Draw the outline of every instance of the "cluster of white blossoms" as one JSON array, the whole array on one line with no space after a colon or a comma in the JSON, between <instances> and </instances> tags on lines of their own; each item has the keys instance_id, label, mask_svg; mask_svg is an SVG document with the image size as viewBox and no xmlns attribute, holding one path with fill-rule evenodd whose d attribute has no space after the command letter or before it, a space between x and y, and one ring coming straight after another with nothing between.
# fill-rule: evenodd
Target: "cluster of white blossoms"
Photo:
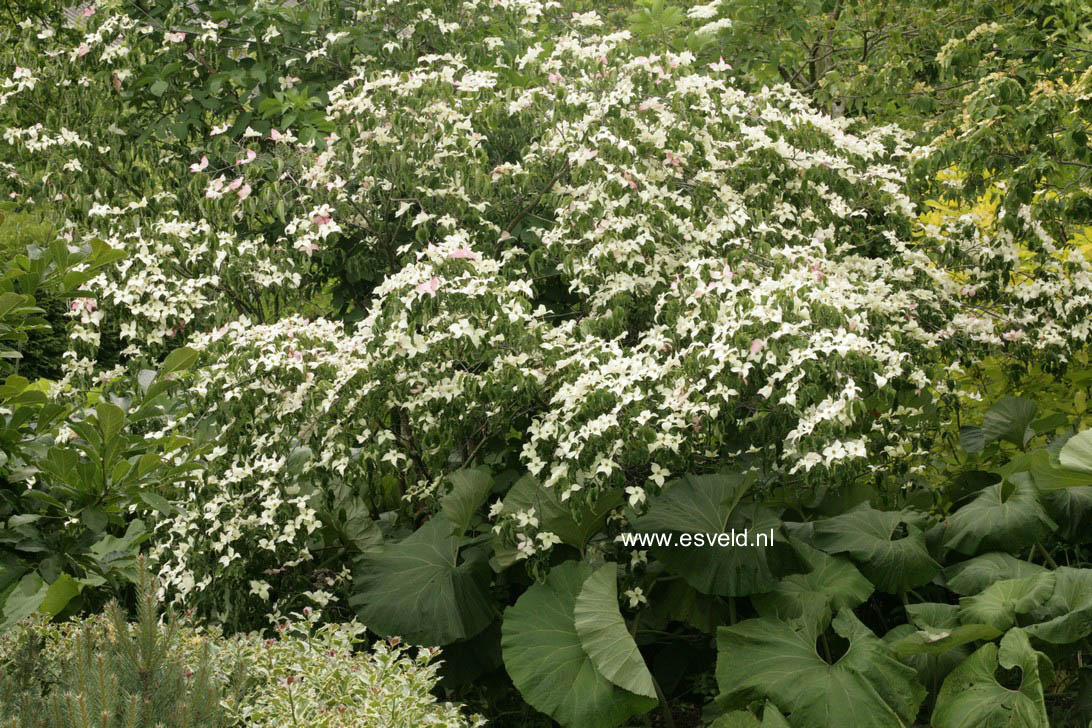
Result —
<instances>
[{"instance_id":1,"label":"cluster of white blossoms","mask_svg":"<svg viewBox=\"0 0 1092 728\"><path fill-rule=\"evenodd\" d=\"M799 487L916 462L928 394L943 391L947 359L1033 349L1059 356L1087 340L1092 288L1088 261L1046 238L1030 217L1019 222L1025 237L959 220L921 230L903 179L915 151L898 129L827 117L786 86L747 93L734 86L724 63L698 64L690 52L638 55L626 31L603 35L594 13L580 15L546 45L527 41L536 25L558 13L556 3L525 1L460 5L458 25L479 14L514 34L489 39L461 55L432 53L403 72L363 55L353 76L330 91L327 118L335 129L320 146L298 143L287 129L256 153L240 151L238 167L274 161L287 165L269 198L287 206L283 234L273 241L216 228L244 215L191 222L163 215L110 230L89 219L81 227L131 255L89 286L101 305L123 313L128 355L176 341L197 347L206 355L192 385L194 415L176 426L206 422L219 432L218 446L157 548L167 586L183 592L200 587L242 557L282 566L304 560L329 488L344 482L363 491L394 480L405 496L427 504L450 472L499 447L563 500L623 488L635 508L665 483L663 476L737 462ZM339 244L364 293L360 321L348 324L306 317L290 305L280 317L248 317L220 296L227 275L290 299L314 257ZM518 520L520 554L528 557L556 542L551 533L535 537L534 513L496 510L497 518ZM233 171L224 174L215 203L253 211L251 195L227 194ZM446 34L456 30L431 14L398 29L401 43L425 26ZM288 472L291 453L311 453L304 475ZM199 149L193 159L173 161L206 175ZM712 5L695 9L697 19L714 19Z\"/></svg>"}]
</instances>

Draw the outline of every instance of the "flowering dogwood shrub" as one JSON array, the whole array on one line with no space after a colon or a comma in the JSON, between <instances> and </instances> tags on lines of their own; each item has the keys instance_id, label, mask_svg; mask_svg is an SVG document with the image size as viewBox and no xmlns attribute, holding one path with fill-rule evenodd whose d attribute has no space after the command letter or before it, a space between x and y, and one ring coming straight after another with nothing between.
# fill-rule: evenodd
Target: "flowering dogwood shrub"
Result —
<instances>
[{"instance_id":1,"label":"flowering dogwood shrub","mask_svg":"<svg viewBox=\"0 0 1092 728\"><path fill-rule=\"evenodd\" d=\"M617 581L628 609L656 609L656 573L677 574L686 599L762 596L782 587L778 554L733 556L729 566L623 549L616 535L710 516L710 527L769 528L818 574L841 552L865 559L837 538L848 525L786 526L776 508L814 506L826 492L865 482L886 495L925 481L931 450L958 402L960 373L990 358L1062 369L1088 341L1092 270L1074 240L1055 240L1031 206L928 216L906 181L912 166L935 155L896 127L825 115L789 86L746 87L705 41L729 26L714 3L675 13L645 2L637 39L592 10L536 0L376 3L340 16L323 3L317 16L277 5L223 14L204 6L144 17L104 5L58 29L27 20L20 42L57 61L11 69L0 96L13 200L54 202L73 245L99 240L128 255L87 282L72 317L63 389L123 376L180 343L201 354L186 379L188 407L156 434L199 434L214 445L159 515L150 549L170 597L236 630L265 624L266 617L316 604L338 615L352 606L375 632L473 648L488 636L527 702L568 725L614 725L659 699L640 669L615 671L611 644L627 644ZM913 563L866 573L882 591L904 595L940 573L925 544L927 517L868 508L843 515L882 533L907 532ZM533 669L543 652L589 661L590 699L562 695ZM875 636L831 602L820 615L799 609L790 618L877 647ZM990 438L1024 447L1033 429L1027 406L1003 405ZM700 22L694 47L670 44L653 29ZM117 326L118 364L103 362L110 322ZM127 111L114 123L97 95L116 99ZM911 718L921 698L912 692L893 712ZM30 124L27 111L43 104L60 110ZM288 32L296 35L283 53L264 53ZM166 106L173 121L161 126L152 110ZM596 724L597 700L615 710ZM523 567L546 580L525 587ZM958 167L940 181L959 190ZM679 620L715 624L693 610ZM140 77L138 60L161 71ZM487 630L506 605L501 630Z\"/></svg>"},{"instance_id":2,"label":"flowering dogwood shrub","mask_svg":"<svg viewBox=\"0 0 1092 728\"><path fill-rule=\"evenodd\" d=\"M934 394L944 392L947 356L1007 347L1065 358L1070 343L1083 341L1089 270L1082 255L1058 256L1050 240L1037 237L1038 256L1020 258L1013 233L1002 230L985 240L979 227L959 219L915 232L916 209L902 183L913 149L901 131L823 116L785 86L748 94L731 86L726 64L698 62L690 51L635 55L626 32L607 30L593 12L574 17L569 30L544 43L534 33L559 9L526 1L480 9L495 24L522 28L514 37L488 36L468 54L435 53L402 70L382 55L357 55L355 73L328 91L326 140L245 127L224 143L216 125L191 157L159 160L189 187L118 206L96 201L70 222L73 236L97 236L133 254L90 285L102 310L79 309L73 338L93 344L105 308L118 314L127 356L150 354L172 339L207 351L209 363L192 385L207 403L177 425L217 427L222 435L209 472L193 481L191 506L163 529L164 578L183 594L237 570L257 600L266 594L254 554L270 554L266 571L305 562L320 522L317 492L336 480L373 484L395 477L406 495L428 499L452 468L478 461L518 423L518 450L504 456L556 490L562 500L624 486L636 506L670 474L734 461L796 486L914 468L940 418ZM336 245L348 250L345 275L366 293L355 325L302 318L294 292L326 248ZM111 15L94 26L54 73L78 80L81 63L120 64L137 38L157 31L126 15ZM59 148L72 155L70 174L94 165L80 150L109 149L66 129L9 128L6 142L50 170ZM22 67L8 80L7 106L51 83ZM300 492L285 466L292 451L312 454ZM255 210L276 206L284 226L255 229ZM71 374L92 372L94 363L73 351ZM221 31L208 23L194 42L215 43ZM422 9L421 21L457 32ZM379 277L369 290L360 266Z\"/></svg>"}]
</instances>

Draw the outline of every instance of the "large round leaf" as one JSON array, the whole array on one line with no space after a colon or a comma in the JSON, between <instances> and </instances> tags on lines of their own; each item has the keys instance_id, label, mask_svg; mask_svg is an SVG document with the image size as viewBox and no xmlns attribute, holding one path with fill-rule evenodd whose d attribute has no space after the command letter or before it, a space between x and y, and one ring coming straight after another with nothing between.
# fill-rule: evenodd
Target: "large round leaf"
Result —
<instances>
[{"instance_id":1,"label":"large round leaf","mask_svg":"<svg viewBox=\"0 0 1092 728\"><path fill-rule=\"evenodd\" d=\"M725 596L747 596L772 589L778 580L771 566L771 553L783 544L780 520L774 512L756 505L739 503L752 482L739 473L722 475L685 476L665 485L663 492L651 499L648 511L633 523L634 530L649 533L702 534L707 544L723 533L742 535L746 530L748 543L754 542L756 534L762 534L773 546L706 546L695 548L677 546L651 548L653 555L700 592Z\"/></svg>"},{"instance_id":2,"label":"large round leaf","mask_svg":"<svg viewBox=\"0 0 1092 728\"><path fill-rule=\"evenodd\" d=\"M1066 441L1059 454L1059 461L1061 466L1069 470L1092 474L1092 430L1084 430Z\"/></svg>"},{"instance_id":3,"label":"large round leaf","mask_svg":"<svg viewBox=\"0 0 1092 728\"><path fill-rule=\"evenodd\" d=\"M799 625L813 624L817 630L825 629L831 616L840 609L857 607L870 597L874 587L847 559L830 555L797 541L793 546L799 551L812 568L807 573L790 575L781 579L770 592L751 596L752 603L761 616L775 617L787 622Z\"/></svg>"},{"instance_id":4,"label":"large round leaf","mask_svg":"<svg viewBox=\"0 0 1092 728\"><path fill-rule=\"evenodd\" d=\"M1057 536L1071 543L1087 543L1092 540L1092 486L1085 485L1041 492L1041 500L1047 513L1059 526Z\"/></svg>"},{"instance_id":5,"label":"large round leaf","mask_svg":"<svg viewBox=\"0 0 1092 728\"><path fill-rule=\"evenodd\" d=\"M992 405L983 418L982 430L986 444L995 440L1002 439L1022 448L1035 433L1030 426L1035 417L1037 406L1033 400L1017 397L1004 397Z\"/></svg>"},{"instance_id":6,"label":"large round leaf","mask_svg":"<svg viewBox=\"0 0 1092 728\"><path fill-rule=\"evenodd\" d=\"M459 549L462 539L455 533L452 522L437 515L401 542L365 553L360 562L354 595L350 603L357 606L362 622L381 635L397 635L415 644L442 645L474 636L494 620L497 612L489 592L491 573L485 556L479 549L468 550L467 557L460 562Z\"/></svg>"},{"instance_id":7,"label":"large round leaf","mask_svg":"<svg viewBox=\"0 0 1092 728\"><path fill-rule=\"evenodd\" d=\"M1021 629L1013 629L1006 634L999 647L993 643L987 643L967 658L948 675L938 696L932 719L933 728L982 728L986 726L1030 728L1050 728L1043 697L1043 681L1040 674L1041 667L1049 672L1049 665L1043 656L1031 647L1026 634ZM995 675L999 666L1006 669L1020 668L1021 676L1020 686L1014 690L999 683Z\"/></svg>"},{"instance_id":8,"label":"large round leaf","mask_svg":"<svg viewBox=\"0 0 1092 728\"><path fill-rule=\"evenodd\" d=\"M880 590L890 593L899 593L928 582L939 572L941 567L929 555L926 545L925 534L920 525L925 523L922 515L909 511L880 511L873 508L865 502L844 514L815 522L813 544L828 553L847 553L857 564L863 574Z\"/></svg>"},{"instance_id":9,"label":"large round leaf","mask_svg":"<svg viewBox=\"0 0 1092 728\"><path fill-rule=\"evenodd\" d=\"M948 518L945 545L968 555L989 551L1017 551L1037 542L1057 527L1042 507L1035 487L1028 473L1017 473L1001 483L986 487L969 503L958 510Z\"/></svg>"},{"instance_id":10,"label":"large round leaf","mask_svg":"<svg viewBox=\"0 0 1092 728\"><path fill-rule=\"evenodd\" d=\"M609 490L603 493L588 507L573 502L562 503L553 489L545 488L532 476L524 476L513 484L503 499L504 512L510 514L526 510L533 510L539 520L541 530L554 533L563 543L583 551L589 539L603 528L606 515L612 510L622 504L624 500L620 489ZM506 568L518 561L517 551L513 548L500 544L498 539L496 543L496 560L501 568Z\"/></svg>"},{"instance_id":11,"label":"large round leaf","mask_svg":"<svg viewBox=\"0 0 1092 728\"><path fill-rule=\"evenodd\" d=\"M630 717L646 712L656 705L657 701L628 691L613 684L598 671L581 643L575 624L574 611L577 599L593 568L580 562L567 562L552 569L543 583L532 586L505 613L502 628L502 650L505 666L514 684L528 703L568 728L613 728Z\"/></svg>"},{"instance_id":12,"label":"large round leaf","mask_svg":"<svg viewBox=\"0 0 1092 728\"><path fill-rule=\"evenodd\" d=\"M595 571L584 583L574 605L574 625L582 646L598 672L616 685L634 693L655 699L656 695L651 675L619 611L617 599L617 566L609 562Z\"/></svg>"},{"instance_id":13,"label":"large round leaf","mask_svg":"<svg viewBox=\"0 0 1092 728\"><path fill-rule=\"evenodd\" d=\"M907 615L916 630L905 635L892 645L900 659L912 655L941 655L953 649L973 642L993 639L1001 634L1001 630L985 624L959 624L959 606L941 603L919 603L906 606Z\"/></svg>"},{"instance_id":14,"label":"large round leaf","mask_svg":"<svg viewBox=\"0 0 1092 728\"><path fill-rule=\"evenodd\" d=\"M1046 449L1040 449L1029 453L1026 457L1027 467L1037 488L1043 493L1092 486L1092 474L1081 470L1076 470L1063 467L1058 458Z\"/></svg>"},{"instance_id":15,"label":"large round leaf","mask_svg":"<svg viewBox=\"0 0 1092 728\"><path fill-rule=\"evenodd\" d=\"M972 595L980 592L995 582L1037 575L1047 572L1045 568L1039 565L1019 559L1007 553L1001 552L990 552L944 568L944 580L950 590L960 595Z\"/></svg>"},{"instance_id":16,"label":"large round leaf","mask_svg":"<svg viewBox=\"0 0 1092 728\"><path fill-rule=\"evenodd\" d=\"M1028 614L1044 605L1051 596L1055 586L1055 573L1045 572L1034 576L1007 580L992 584L977 595L960 599L960 621L965 624L985 624L1002 631L1006 630L1015 625L1018 614Z\"/></svg>"},{"instance_id":17,"label":"large round leaf","mask_svg":"<svg viewBox=\"0 0 1092 728\"><path fill-rule=\"evenodd\" d=\"M1024 629L1029 635L1045 641L1057 644L1067 644L1076 642L1092 634L1092 569L1079 569L1067 567L1060 567L1054 571L1055 583L1053 591L1049 599L1043 607L1032 614L1040 623L1028 626Z\"/></svg>"},{"instance_id":18,"label":"large round leaf","mask_svg":"<svg viewBox=\"0 0 1092 728\"><path fill-rule=\"evenodd\" d=\"M846 609L839 612L832 624L836 633L849 641L848 650L832 665L817 654L815 636L779 620L767 618L752 619L718 630L717 680L724 700L729 704L749 702L755 695L763 696L791 715L792 725L802 728L891 728L913 725L925 690L916 680L915 671L897 660L891 649Z\"/></svg>"},{"instance_id":19,"label":"large round leaf","mask_svg":"<svg viewBox=\"0 0 1092 728\"><path fill-rule=\"evenodd\" d=\"M453 487L442 499L442 515L454 524L459 533L465 532L472 522L474 514L487 498L493 486L493 480L487 468L475 468L471 469L461 469L450 474L448 478Z\"/></svg>"}]
</instances>

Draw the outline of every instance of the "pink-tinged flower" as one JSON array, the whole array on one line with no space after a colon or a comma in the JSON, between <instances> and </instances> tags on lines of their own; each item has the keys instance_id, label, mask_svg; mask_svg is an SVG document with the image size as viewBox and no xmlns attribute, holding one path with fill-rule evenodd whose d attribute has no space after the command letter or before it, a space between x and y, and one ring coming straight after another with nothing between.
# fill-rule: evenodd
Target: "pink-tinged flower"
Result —
<instances>
[{"instance_id":1,"label":"pink-tinged flower","mask_svg":"<svg viewBox=\"0 0 1092 728\"><path fill-rule=\"evenodd\" d=\"M95 6L87 6L83 9L82 16L84 18L90 18L96 11Z\"/></svg>"},{"instance_id":2,"label":"pink-tinged flower","mask_svg":"<svg viewBox=\"0 0 1092 728\"><path fill-rule=\"evenodd\" d=\"M1013 329L1005 332L1002 335L1003 338L1008 341L1014 341L1019 340L1025 338L1025 332L1021 330L1017 329Z\"/></svg>"},{"instance_id":3,"label":"pink-tinged flower","mask_svg":"<svg viewBox=\"0 0 1092 728\"><path fill-rule=\"evenodd\" d=\"M751 342L750 349L751 354L757 354L764 349L766 344L765 340L761 339L756 339Z\"/></svg>"},{"instance_id":4,"label":"pink-tinged flower","mask_svg":"<svg viewBox=\"0 0 1092 728\"><path fill-rule=\"evenodd\" d=\"M420 284L416 287L416 291L420 293L427 293L434 298L440 286L440 281L437 277L433 277L428 281Z\"/></svg>"},{"instance_id":5,"label":"pink-tinged flower","mask_svg":"<svg viewBox=\"0 0 1092 728\"><path fill-rule=\"evenodd\" d=\"M640 111L644 111L649 109L651 107L646 103L642 103L638 105L638 110Z\"/></svg>"},{"instance_id":6,"label":"pink-tinged flower","mask_svg":"<svg viewBox=\"0 0 1092 728\"><path fill-rule=\"evenodd\" d=\"M167 41L175 43L179 43L184 42L186 36L185 32L175 32L173 33L167 33L165 37Z\"/></svg>"},{"instance_id":7,"label":"pink-tinged flower","mask_svg":"<svg viewBox=\"0 0 1092 728\"><path fill-rule=\"evenodd\" d=\"M312 220L316 227L320 228L330 223L331 219L331 215L315 215Z\"/></svg>"},{"instance_id":8,"label":"pink-tinged flower","mask_svg":"<svg viewBox=\"0 0 1092 728\"><path fill-rule=\"evenodd\" d=\"M236 190L242 185L244 181L244 177L240 176L235 179L230 183L228 185L226 189L229 190Z\"/></svg>"},{"instance_id":9,"label":"pink-tinged flower","mask_svg":"<svg viewBox=\"0 0 1092 728\"><path fill-rule=\"evenodd\" d=\"M631 175L627 172L623 172L622 175L623 178L632 189L637 190L638 186L636 182Z\"/></svg>"},{"instance_id":10,"label":"pink-tinged flower","mask_svg":"<svg viewBox=\"0 0 1092 728\"><path fill-rule=\"evenodd\" d=\"M240 159L236 161L236 166L241 165L248 164L252 162L256 159L256 152L253 150L247 150L245 157Z\"/></svg>"},{"instance_id":11,"label":"pink-tinged flower","mask_svg":"<svg viewBox=\"0 0 1092 728\"><path fill-rule=\"evenodd\" d=\"M547 77L549 83L554 84L559 84L564 81L564 77L560 73L552 72Z\"/></svg>"},{"instance_id":12,"label":"pink-tinged flower","mask_svg":"<svg viewBox=\"0 0 1092 728\"><path fill-rule=\"evenodd\" d=\"M92 298L79 298L72 301L69 307L72 312L82 311L88 313L93 312L97 307L97 300Z\"/></svg>"},{"instance_id":13,"label":"pink-tinged flower","mask_svg":"<svg viewBox=\"0 0 1092 728\"><path fill-rule=\"evenodd\" d=\"M463 247L449 253L447 257L451 259L460 259L477 260L479 255L467 248Z\"/></svg>"},{"instance_id":14,"label":"pink-tinged flower","mask_svg":"<svg viewBox=\"0 0 1092 728\"><path fill-rule=\"evenodd\" d=\"M76 56L81 57L86 56L90 52L90 48L85 44L81 44L76 51Z\"/></svg>"},{"instance_id":15,"label":"pink-tinged flower","mask_svg":"<svg viewBox=\"0 0 1092 728\"><path fill-rule=\"evenodd\" d=\"M250 194L252 189L249 184L245 184L238 190L237 194L240 200L246 199Z\"/></svg>"},{"instance_id":16,"label":"pink-tinged flower","mask_svg":"<svg viewBox=\"0 0 1092 728\"><path fill-rule=\"evenodd\" d=\"M277 130L278 129L272 128L270 134L270 139L274 141L278 141L286 136Z\"/></svg>"},{"instance_id":17,"label":"pink-tinged flower","mask_svg":"<svg viewBox=\"0 0 1092 728\"><path fill-rule=\"evenodd\" d=\"M194 163L189 166L189 170L194 173L201 172L207 168L209 161L206 155L202 157L199 163Z\"/></svg>"}]
</instances>

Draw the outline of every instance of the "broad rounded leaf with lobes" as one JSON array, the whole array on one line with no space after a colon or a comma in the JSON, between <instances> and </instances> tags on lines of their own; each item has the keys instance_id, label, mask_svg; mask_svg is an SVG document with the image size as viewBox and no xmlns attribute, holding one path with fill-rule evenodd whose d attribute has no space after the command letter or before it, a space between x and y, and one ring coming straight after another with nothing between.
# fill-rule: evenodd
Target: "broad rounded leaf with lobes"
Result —
<instances>
[{"instance_id":1,"label":"broad rounded leaf with lobes","mask_svg":"<svg viewBox=\"0 0 1092 728\"><path fill-rule=\"evenodd\" d=\"M1044 700L1044 685L1052 680L1051 664L1046 656L1033 649L1025 632L1017 628L1006 633L999 646L991 642L984 645L967 658L947 676L938 696L931 724L935 728L980 728L984 726L1009 726L1025 728L1050 728ZM1020 685L1014 689L999 683L995 675L999 668L1020 670Z\"/></svg>"},{"instance_id":2,"label":"broad rounded leaf with lobes","mask_svg":"<svg viewBox=\"0 0 1092 728\"><path fill-rule=\"evenodd\" d=\"M924 515L910 511L878 511L867 503L863 503L843 514L815 522L813 539L816 546L829 553L846 553L854 560L861 571L878 589L891 593L899 593L928 582L940 571L940 565L935 562L927 550L924 532L921 527L926 521Z\"/></svg>"},{"instance_id":3,"label":"broad rounded leaf with lobes","mask_svg":"<svg viewBox=\"0 0 1092 728\"><path fill-rule=\"evenodd\" d=\"M976 595L960 598L960 621L965 624L985 624L1003 631L1017 624L1017 615L1027 615L1041 608L1053 594L1055 587L1056 574L1052 572L1044 572L1036 575L995 582Z\"/></svg>"},{"instance_id":4,"label":"broad rounded leaf with lobes","mask_svg":"<svg viewBox=\"0 0 1092 728\"><path fill-rule=\"evenodd\" d=\"M816 634L795 630L788 624L776 619L763 618L747 620L718 630L717 680L722 699L730 703L746 703L755 695L766 697L782 711L791 715L793 725L802 728L892 728L913 726L925 690L916 680L915 671L898 660L890 648L857 619L850 609L839 611L832 624L835 632L850 643L847 651L833 665L822 659L816 650Z\"/></svg>"},{"instance_id":5,"label":"broad rounded leaf with lobes","mask_svg":"<svg viewBox=\"0 0 1092 728\"><path fill-rule=\"evenodd\" d=\"M552 569L544 582L531 587L505 612L502 627L502 653L507 672L525 700L538 710L550 716L567 728L613 728L632 716L646 712L656 705L656 699L636 694L617 686L600 672L584 647L576 628L574 611L585 584L595 572L589 565L578 562L567 562ZM613 629L609 628L605 635L587 633L589 614L599 611L597 596L586 596L583 613L588 641L600 656L600 661L613 671L631 665L628 658L616 663L605 650L607 641L613 642ZM644 682L640 675L625 675L625 681L640 685Z\"/></svg>"},{"instance_id":6,"label":"broad rounded leaf with lobes","mask_svg":"<svg viewBox=\"0 0 1092 728\"><path fill-rule=\"evenodd\" d=\"M800 542L793 542L792 547L801 552L811 568L807 573L790 575L782 578L771 591L750 596L753 603L760 616L772 617L803 626L813 624L818 631L825 629L831 617L843 608L853 609L866 601L873 593L874 587L846 557L829 555Z\"/></svg>"},{"instance_id":7,"label":"broad rounded leaf with lobes","mask_svg":"<svg viewBox=\"0 0 1092 728\"><path fill-rule=\"evenodd\" d=\"M995 582L1043 574L1047 571L1043 566L1019 559L1005 552L989 552L946 567L942 575L948 588L957 594L966 596L979 593Z\"/></svg>"},{"instance_id":8,"label":"broad rounded leaf with lobes","mask_svg":"<svg viewBox=\"0 0 1092 728\"><path fill-rule=\"evenodd\" d=\"M962 553L971 555L989 551L1003 551L1014 552L1039 541L1057 528L1042 506L1038 492L1029 473L1016 473L1004 481L982 489L973 500L960 508L948 518L946 525L945 545Z\"/></svg>"},{"instance_id":9,"label":"broad rounded leaf with lobes","mask_svg":"<svg viewBox=\"0 0 1092 728\"><path fill-rule=\"evenodd\" d=\"M751 479L739 473L712 475L688 475L666 484L663 493L651 498L647 512L633 522L633 529L644 532L701 535L706 539L735 531L739 535L746 529L752 542L758 534L775 534L768 547L712 548L688 548L680 546L657 546L652 549L653 554L701 593L730 596L745 596L770 590L778 582L770 564L772 551L782 541L781 522L774 512L756 505L740 502L751 486Z\"/></svg>"},{"instance_id":10,"label":"broad rounded leaf with lobes","mask_svg":"<svg viewBox=\"0 0 1092 728\"><path fill-rule=\"evenodd\" d=\"M355 593L350 602L357 607L362 623L381 635L396 635L414 643L426 645L442 645L474 636L490 624L498 615L489 589L491 573L484 554L470 547L460 560L461 537L454 532L455 526L446 518L436 515L403 541L366 552L361 558L360 577L354 585Z\"/></svg>"}]
</instances>

